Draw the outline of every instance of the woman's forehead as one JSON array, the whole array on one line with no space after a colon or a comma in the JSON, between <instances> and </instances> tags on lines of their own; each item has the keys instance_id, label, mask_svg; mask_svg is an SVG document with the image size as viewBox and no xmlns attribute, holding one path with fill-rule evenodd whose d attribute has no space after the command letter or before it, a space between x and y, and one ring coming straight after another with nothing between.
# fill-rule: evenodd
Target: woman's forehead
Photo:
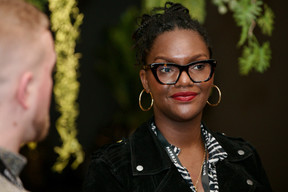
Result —
<instances>
[{"instance_id":1,"label":"woman's forehead","mask_svg":"<svg viewBox=\"0 0 288 192\"><path fill-rule=\"evenodd\" d=\"M169 59L169 58L174 59L188 59L190 60L197 59L197 57L209 57L209 51L207 46L202 37L197 32L190 30L178 30L178 29L173 31L165 32L156 38L152 47L148 55L148 60L152 59L154 60L159 58L162 59L162 58Z\"/></svg>"}]
</instances>

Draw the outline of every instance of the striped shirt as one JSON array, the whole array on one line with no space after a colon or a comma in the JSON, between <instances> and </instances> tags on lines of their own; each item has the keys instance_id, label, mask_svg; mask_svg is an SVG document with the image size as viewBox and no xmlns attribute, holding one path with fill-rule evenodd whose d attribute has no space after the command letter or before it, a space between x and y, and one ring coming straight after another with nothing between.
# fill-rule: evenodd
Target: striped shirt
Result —
<instances>
[{"instance_id":1,"label":"striped shirt","mask_svg":"<svg viewBox=\"0 0 288 192\"><path fill-rule=\"evenodd\" d=\"M207 150L208 154L209 154L207 163L203 165L203 169L204 170L207 170L204 166L207 165L208 169L209 186L210 192L219 192L219 188L217 178L216 168L216 164L218 161L222 161L223 159L227 158L227 154L222 147L214 137L207 131L203 125L202 123L201 125L201 132L204 139L205 147ZM190 188L193 192L196 192L195 186L194 186L188 170L176 161L173 161L174 164L184 180L189 184ZM181 149L177 147L170 144L170 148L178 157L179 153L180 155ZM157 127L156 127L154 122L151 123L151 128L155 135L157 135ZM203 171L202 174L207 174Z\"/></svg>"}]
</instances>

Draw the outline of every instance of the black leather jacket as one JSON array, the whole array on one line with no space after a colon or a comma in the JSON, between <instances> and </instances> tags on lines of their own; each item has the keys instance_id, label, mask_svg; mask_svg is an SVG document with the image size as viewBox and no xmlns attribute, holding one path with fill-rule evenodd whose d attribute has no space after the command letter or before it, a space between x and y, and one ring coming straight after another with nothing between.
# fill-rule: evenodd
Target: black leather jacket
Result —
<instances>
[{"instance_id":1,"label":"black leather jacket","mask_svg":"<svg viewBox=\"0 0 288 192\"><path fill-rule=\"evenodd\" d=\"M137 192L190 192L192 191L177 170L155 135L149 127L150 122L146 122L135 131L128 139L118 143L109 145L104 147L93 154L90 166L84 184L84 192L93 192L97 191L102 192L126 192L130 191ZM250 144L243 140L238 138L231 138L218 133L214 133L208 130L216 139L228 154L228 156L225 160L221 161L216 164L218 183L220 192L268 192L272 191L258 155L254 148Z\"/></svg>"}]
</instances>

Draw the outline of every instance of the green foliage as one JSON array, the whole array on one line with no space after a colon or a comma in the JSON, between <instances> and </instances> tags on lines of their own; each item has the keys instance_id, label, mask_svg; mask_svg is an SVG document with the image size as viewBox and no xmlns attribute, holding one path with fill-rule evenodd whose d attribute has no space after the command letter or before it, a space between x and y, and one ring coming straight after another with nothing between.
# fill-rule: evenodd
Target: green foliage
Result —
<instances>
[{"instance_id":1,"label":"green foliage","mask_svg":"<svg viewBox=\"0 0 288 192\"><path fill-rule=\"evenodd\" d=\"M205 6L206 4L205 0L170 0L171 2L180 3L182 4L189 9L190 13L192 18L196 18L200 23L204 23L206 14L205 10ZM146 12L151 10L155 7L163 6L167 0L143 0L142 12Z\"/></svg>"},{"instance_id":2,"label":"green foliage","mask_svg":"<svg viewBox=\"0 0 288 192\"><path fill-rule=\"evenodd\" d=\"M45 12L45 5L47 5L48 1L49 0L25 0L28 2L32 4L40 10L44 12Z\"/></svg>"},{"instance_id":3,"label":"green foliage","mask_svg":"<svg viewBox=\"0 0 288 192\"><path fill-rule=\"evenodd\" d=\"M96 64L97 75L104 79L112 91L114 98L118 105L119 109L113 116L113 127L121 127L121 129L131 130L139 125L139 121L147 119L151 114L149 113L143 113L138 106L138 97L141 90L141 85L139 75L140 66L136 66L135 59L135 53L133 49L132 34L136 27L136 18L140 16L140 11L135 7L129 7L120 18L119 24L116 26L108 29L106 35L107 35L105 44L106 46L99 48L100 56L100 60Z\"/></svg>"},{"instance_id":4,"label":"green foliage","mask_svg":"<svg viewBox=\"0 0 288 192\"><path fill-rule=\"evenodd\" d=\"M268 68L270 64L269 63L271 56L271 51L269 42L265 42L262 46L259 45L257 41L250 41L247 46L244 46L243 50L242 55L239 59L240 71L241 74L246 75L254 68L257 71L262 73Z\"/></svg>"},{"instance_id":5,"label":"green foliage","mask_svg":"<svg viewBox=\"0 0 288 192\"><path fill-rule=\"evenodd\" d=\"M80 54L75 53L76 40L77 40L80 34L80 25L82 24L84 15L79 12L76 0L49 0L49 8L51 12L50 18L51 22L51 27L55 34L55 48L57 55L56 72L54 78L55 82L53 92L57 109L60 113L60 117L56 120L56 127L62 142L62 146L54 148L55 152L59 155L52 169L60 174L68 164L72 156L74 159L71 168L76 169L84 160L84 152L81 145L77 139L77 129L76 122L79 112L78 104L77 101L80 85L77 79L78 77L78 71L79 63L78 61Z\"/></svg>"},{"instance_id":6,"label":"green foliage","mask_svg":"<svg viewBox=\"0 0 288 192\"><path fill-rule=\"evenodd\" d=\"M259 18L257 22L263 34L271 36L272 34L274 22L274 14L272 10L265 4L264 5L264 14L260 17Z\"/></svg>"},{"instance_id":7,"label":"green foliage","mask_svg":"<svg viewBox=\"0 0 288 192\"><path fill-rule=\"evenodd\" d=\"M241 27L240 41L239 39L238 44L239 47L243 46L243 50L242 55L239 59L240 74L246 75L254 69L256 71L262 73L269 67L271 58L272 56L269 42L265 42L261 47L259 44L256 36L254 33L254 28L258 26L263 34L266 35L271 36L272 34L274 22L274 15L273 11L269 8L267 4L263 4L263 0L213 0L213 3L218 6L218 9L221 14L225 14L229 9L233 14L237 26Z\"/></svg>"},{"instance_id":8,"label":"green foliage","mask_svg":"<svg viewBox=\"0 0 288 192\"><path fill-rule=\"evenodd\" d=\"M126 34L131 34L134 28L133 23L136 16L138 12L136 8L130 8L121 18L120 25L115 27L110 30L109 34L109 38L114 45L110 44L116 52L112 55L118 56L110 59L110 63L109 68L111 68L110 73L111 71L110 77L115 81L111 84L115 89L115 95L117 100L119 100L119 104L123 109L130 108L131 102L132 97L128 94L130 93L134 86L130 86L136 82L134 81L138 79L138 74L135 70L134 53L132 49L132 43L131 36Z\"/></svg>"},{"instance_id":9,"label":"green foliage","mask_svg":"<svg viewBox=\"0 0 288 192\"><path fill-rule=\"evenodd\" d=\"M251 3L251 0L241 0L236 3L234 9L232 10L234 13L233 17L234 16L236 24L242 28L241 36L239 41L238 44L240 46L244 44L247 39L249 35L253 32L248 30L254 30L250 28L252 27L253 23L260 14L262 9L261 8L262 2L260 1L255 1L255 3Z\"/></svg>"}]
</instances>

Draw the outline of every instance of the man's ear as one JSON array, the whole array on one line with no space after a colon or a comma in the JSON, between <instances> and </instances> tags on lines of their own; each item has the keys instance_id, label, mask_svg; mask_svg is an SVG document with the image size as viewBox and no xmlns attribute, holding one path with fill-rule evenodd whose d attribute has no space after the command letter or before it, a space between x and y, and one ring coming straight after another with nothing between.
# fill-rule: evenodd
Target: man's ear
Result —
<instances>
[{"instance_id":1,"label":"man's ear","mask_svg":"<svg viewBox=\"0 0 288 192\"><path fill-rule=\"evenodd\" d=\"M31 72L25 72L25 73L21 75L20 81L17 90L17 99L21 106L25 109L27 109L29 106L29 97L31 93L29 87L30 89L31 82L33 78L33 76Z\"/></svg>"},{"instance_id":2,"label":"man's ear","mask_svg":"<svg viewBox=\"0 0 288 192\"><path fill-rule=\"evenodd\" d=\"M139 73L141 81L143 88L147 91L145 92L150 92L149 86L147 78L147 72L143 69L141 69Z\"/></svg>"}]
</instances>

